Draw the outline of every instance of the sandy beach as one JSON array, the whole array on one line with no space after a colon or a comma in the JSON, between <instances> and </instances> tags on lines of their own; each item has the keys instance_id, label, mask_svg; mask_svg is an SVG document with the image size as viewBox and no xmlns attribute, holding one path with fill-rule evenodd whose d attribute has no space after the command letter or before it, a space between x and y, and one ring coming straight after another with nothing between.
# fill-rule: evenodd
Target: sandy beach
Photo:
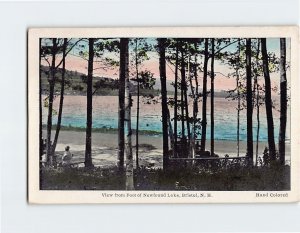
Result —
<instances>
[{"instance_id":1,"label":"sandy beach","mask_svg":"<svg viewBox=\"0 0 300 233\"><path fill-rule=\"evenodd\" d=\"M117 159L118 137L116 133L102 133L96 132L92 134L92 155L94 166L107 167L116 165ZM139 135L139 161L140 165L145 166L162 167L162 137L158 136ZM56 149L58 158L59 160L67 144L71 148L71 152L74 156L73 158L74 162L84 161L85 143L85 132L73 131L60 131L58 142ZM223 157L227 154L230 156L237 156L237 145L236 141L220 140L215 140L215 153L222 157ZM246 141L240 141L240 156L244 156L246 152ZM267 142L259 142L259 156L261 156L265 147L267 146ZM290 144L287 142L286 148L287 152L286 153L287 160L290 160ZM206 143L207 151L210 147L210 142L208 139ZM132 136L132 145L135 146L135 135ZM133 147L133 156L135 160L135 147ZM44 139L46 135L46 132L44 129L43 133ZM255 152L256 144L254 141L254 154ZM52 131L53 136L56 131Z\"/></svg>"}]
</instances>

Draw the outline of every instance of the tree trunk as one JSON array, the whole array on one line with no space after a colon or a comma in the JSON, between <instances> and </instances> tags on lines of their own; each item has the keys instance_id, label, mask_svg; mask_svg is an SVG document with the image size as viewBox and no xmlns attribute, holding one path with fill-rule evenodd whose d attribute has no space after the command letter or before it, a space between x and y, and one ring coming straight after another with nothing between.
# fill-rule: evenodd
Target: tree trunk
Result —
<instances>
[{"instance_id":1,"label":"tree trunk","mask_svg":"<svg viewBox=\"0 0 300 233\"><path fill-rule=\"evenodd\" d=\"M57 51L57 39L55 38L52 39L53 44L52 51L52 62L50 70L51 75L50 76L48 81L49 83L49 101L48 110L47 129L47 164L51 166L53 165L53 156L51 148L52 144L51 139L52 119L53 105L54 94L55 78L56 71L55 62L55 58Z\"/></svg>"},{"instance_id":2,"label":"tree trunk","mask_svg":"<svg viewBox=\"0 0 300 233\"><path fill-rule=\"evenodd\" d=\"M260 111L260 107L258 103L257 108L257 128L256 143L256 167L258 163L258 152L259 142L260 126L260 115L259 117ZM258 83L257 85L257 98L256 100L259 104L258 100L259 102L259 98L260 92L259 93Z\"/></svg>"},{"instance_id":3,"label":"tree trunk","mask_svg":"<svg viewBox=\"0 0 300 233\"><path fill-rule=\"evenodd\" d=\"M178 65L179 61L178 56L178 41L176 41L176 53L175 70L175 82L174 99L174 140L173 155L174 157L178 157L177 154L177 139L178 135L177 130L177 121L178 113L177 115L178 105L177 101L178 89Z\"/></svg>"},{"instance_id":4,"label":"tree trunk","mask_svg":"<svg viewBox=\"0 0 300 233\"><path fill-rule=\"evenodd\" d=\"M212 53L211 56L211 155L214 156L214 47L215 47L214 43L214 39L212 37L211 42Z\"/></svg>"},{"instance_id":5,"label":"tree trunk","mask_svg":"<svg viewBox=\"0 0 300 233\"><path fill-rule=\"evenodd\" d=\"M251 39L246 39L246 74L247 82L246 86L247 92L246 96L247 102L247 155L249 159L250 164L253 165L253 128L252 115L253 111L252 106L252 86L251 67Z\"/></svg>"},{"instance_id":6,"label":"tree trunk","mask_svg":"<svg viewBox=\"0 0 300 233\"><path fill-rule=\"evenodd\" d=\"M165 51L165 47L166 39L164 38L160 38L159 40L158 38L159 56L159 67L161 83L161 94L162 100L161 104L162 108L162 119L163 139L163 167L164 171L167 168L168 164L168 119L167 112L168 114L167 98L166 77L166 68Z\"/></svg>"},{"instance_id":7,"label":"tree trunk","mask_svg":"<svg viewBox=\"0 0 300 233\"><path fill-rule=\"evenodd\" d=\"M94 39L90 37L89 42L89 51L88 66L87 87L87 112L86 133L86 138L85 159L85 167L89 168L93 166L92 161L91 147L92 141L92 90L93 70L94 50Z\"/></svg>"},{"instance_id":8,"label":"tree trunk","mask_svg":"<svg viewBox=\"0 0 300 233\"><path fill-rule=\"evenodd\" d=\"M187 92L187 86L185 69L185 65L183 48L181 48L181 56L182 54L181 61L181 94L182 100L181 105L182 125L182 131L181 150L181 156L188 157L189 157L189 149L190 129L188 121L188 116L189 118L188 111ZM187 135L187 137L185 137L185 127L184 125L186 121ZM186 153L188 154L183 154Z\"/></svg>"},{"instance_id":9,"label":"tree trunk","mask_svg":"<svg viewBox=\"0 0 300 233\"><path fill-rule=\"evenodd\" d=\"M174 135L172 126L171 121L169 108L167 109L168 113L168 132L171 144L171 149L174 150L174 146L173 148L174 142Z\"/></svg>"},{"instance_id":10,"label":"tree trunk","mask_svg":"<svg viewBox=\"0 0 300 233\"><path fill-rule=\"evenodd\" d=\"M126 78L125 83L125 144L126 164L126 190L134 190L133 167L133 162L132 143L132 138L131 117L131 111L132 99L131 95L130 90L129 78Z\"/></svg>"},{"instance_id":11,"label":"tree trunk","mask_svg":"<svg viewBox=\"0 0 300 233\"><path fill-rule=\"evenodd\" d=\"M194 70L195 86L196 86L195 91L193 105L193 118L194 120L193 125L194 131L193 129L194 145L193 151L194 149L194 156L196 153L196 142L195 142L197 137L196 132L196 123L198 112L198 108L199 90L198 77L197 66L198 68L197 59L197 53L195 53L195 66ZM195 43L195 46L197 52L197 43Z\"/></svg>"},{"instance_id":12,"label":"tree trunk","mask_svg":"<svg viewBox=\"0 0 300 233\"><path fill-rule=\"evenodd\" d=\"M255 163L257 167L258 158L258 154L259 140L260 122L259 114L260 112L259 98L260 94L258 80L258 75L259 74L255 73L254 86L255 91L256 89L256 98L257 118L257 124L256 141L256 156L255 161ZM257 46L256 61L256 65L258 71L259 64L260 42L260 41L261 40L257 39Z\"/></svg>"},{"instance_id":13,"label":"tree trunk","mask_svg":"<svg viewBox=\"0 0 300 233\"><path fill-rule=\"evenodd\" d=\"M239 76L237 76L236 85L237 85L238 99L237 116L237 157L239 157L240 147L240 92L239 87L240 89L239 84ZM238 72L239 71L235 72L238 73Z\"/></svg>"},{"instance_id":14,"label":"tree trunk","mask_svg":"<svg viewBox=\"0 0 300 233\"><path fill-rule=\"evenodd\" d=\"M128 41L125 39L121 38L120 43L120 61L119 82L119 109L118 130L118 168L121 173L124 169L124 150L125 140L124 131L125 111L125 86L126 66L126 52L128 45Z\"/></svg>"},{"instance_id":15,"label":"tree trunk","mask_svg":"<svg viewBox=\"0 0 300 233\"><path fill-rule=\"evenodd\" d=\"M43 165L42 162L42 158L44 147L44 142L42 132L42 84L41 86L42 78L41 60L42 58L42 40L40 37L39 42L39 174L41 178L42 176L42 169ZM39 182L39 187L41 190L42 180L40 177Z\"/></svg>"},{"instance_id":16,"label":"tree trunk","mask_svg":"<svg viewBox=\"0 0 300 233\"><path fill-rule=\"evenodd\" d=\"M126 163L126 190L134 190L133 171L133 164L132 143L132 139L131 118L131 110L132 102L130 86L129 73L129 68L128 70L129 62L129 54L128 47L129 39L127 38L123 38L125 39L120 39L125 41L121 44L124 46L122 52L124 52L124 61L123 68L125 72L124 74L125 76L125 141Z\"/></svg>"},{"instance_id":17,"label":"tree trunk","mask_svg":"<svg viewBox=\"0 0 300 233\"><path fill-rule=\"evenodd\" d=\"M60 99L58 117L56 131L53 143L52 150L53 155L55 152L56 147L60 130L61 126L62 113L63 107L64 96L65 84L65 62L67 43L67 38L64 38L63 50L62 71L61 89L60 95Z\"/></svg>"},{"instance_id":18,"label":"tree trunk","mask_svg":"<svg viewBox=\"0 0 300 233\"><path fill-rule=\"evenodd\" d=\"M39 42L39 47L40 51L39 56L39 153L40 151L39 157L39 161L43 160L42 159L43 151L43 144L42 129L42 88L41 81L42 83L41 76L42 78L41 72L42 74L41 64L42 50L42 46L41 42L42 40L40 37Z\"/></svg>"},{"instance_id":19,"label":"tree trunk","mask_svg":"<svg viewBox=\"0 0 300 233\"><path fill-rule=\"evenodd\" d=\"M280 62L280 121L279 142L279 152L281 166L285 164L285 144L286 132L287 112L287 88L286 67L286 39L281 37L280 42L280 57L281 55Z\"/></svg>"},{"instance_id":20,"label":"tree trunk","mask_svg":"<svg viewBox=\"0 0 300 233\"><path fill-rule=\"evenodd\" d=\"M137 84L137 108L136 125L136 168L140 167L139 166L139 152L138 154L139 146L139 118L140 100L140 86L138 66L138 59L137 55L138 53L137 49L138 49L137 39L136 38L135 51L135 57L136 74Z\"/></svg>"},{"instance_id":21,"label":"tree trunk","mask_svg":"<svg viewBox=\"0 0 300 233\"><path fill-rule=\"evenodd\" d=\"M181 95L181 103L180 101L181 107L181 129L182 133L181 138L181 143L185 138L185 132L184 115L184 106L185 108L184 101L184 79L185 79L183 74L184 72L185 67L184 66L184 54L181 47L181 71L180 69L181 75L181 81L180 85ZM182 42L181 45L182 47ZM182 143L180 144L182 145Z\"/></svg>"},{"instance_id":22,"label":"tree trunk","mask_svg":"<svg viewBox=\"0 0 300 233\"><path fill-rule=\"evenodd\" d=\"M203 72L203 94L202 113L202 124L201 143L201 152L203 152L205 151L206 141L206 136L207 118L206 114L207 102L207 69L209 56L208 51L208 39L205 39L205 52Z\"/></svg>"},{"instance_id":23,"label":"tree trunk","mask_svg":"<svg viewBox=\"0 0 300 233\"><path fill-rule=\"evenodd\" d=\"M191 59L189 54L188 65L188 74L190 85L191 94L193 99L193 120L191 133L190 138L190 153L192 158L196 157L195 156L195 121L196 117L195 106L196 102L195 101L196 99L195 92L192 81L191 72L191 67L190 69L191 63ZM195 76L195 80L197 75L197 73ZM196 54L195 56L195 61L196 59Z\"/></svg>"},{"instance_id":24,"label":"tree trunk","mask_svg":"<svg viewBox=\"0 0 300 233\"><path fill-rule=\"evenodd\" d=\"M185 116L187 131L187 157L191 156L190 155L189 153L190 151L190 138L191 134L190 130L189 117L188 100L187 93L187 84L185 71L185 67L183 65L183 71L182 78L184 78L183 85L184 83L184 100Z\"/></svg>"},{"instance_id":25,"label":"tree trunk","mask_svg":"<svg viewBox=\"0 0 300 233\"><path fill-rule=\"evenodd\" d=\"M265 96L266 114L267 118L268 136L268 143L269 147L270 159L274 161L276 160L276 153L274 137L274 128L272 110L271 88L271 86L268 63L268 57L266 45L266 40L267 39L263 38L261 40L262 54L263 66L265 82Z\"/></svg>"},{"instance_id":26,"label":"tree trunk","mask_svg":"<svg viewBox=\"0 0 300 233\"><path fill-rule=\"evenodd\" d=\"M237 157L239 157L240 147L240 116L241 106L240 101L241 103L240 94L240 86L239 75L240 57L240 40L238 40L238 59L236 71L236 79L237 97L238 102L237 113Z\"/></svg>"}]
</instances>

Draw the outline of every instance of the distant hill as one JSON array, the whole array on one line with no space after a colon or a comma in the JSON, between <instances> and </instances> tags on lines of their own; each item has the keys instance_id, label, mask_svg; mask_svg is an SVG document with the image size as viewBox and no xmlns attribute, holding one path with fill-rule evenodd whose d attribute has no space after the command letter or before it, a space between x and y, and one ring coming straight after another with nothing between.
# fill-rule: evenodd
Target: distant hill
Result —
<instances>
[{"instance_id":1,"label":"distant hill","mask_svg":"<svg viewBox=\"0 0 300 233\"><path fill-rule=\"evenodd\" d=\"M66 70L65 78L66 84L65 95L86 95L86 86L85 79L86 75L82 73L76 71ZM98 83L99 89L95 93L95 95L102 96L118 96L118 80L106 77L93 76L93 87ZM42 66L41 80L42 90L42 94L48 93L49 86L48 81L49 68L45 66ZM140 89L141 95L151 95L156 96L160 95L160 89L161 87L159 78L156 78L156 82L152 90L144 89ZM60 91L61 74L62 69L58 69L56 80L57 79L55 87L55 91L58 92ZM172 84L173 81L167 80L167 85L168 95L174 95L174 88ZM229 94L225 91L215 92L215 97L225 98ZM132 86L131 86L133 90L132 95L137 95L137 86L135 82L132 82ZM201 87L199 91L202 91ZM187 91L190 93L190 90Z\"/></svg>"},{"instance_id":2,"label":"distant hill","mask_svg":"<svg viewBox=\"0 0 300 233\"><path fill-rule=\"evenodd\" d=\"M66 88L65 91L65 95L86 95L86 75L82 73L76 71L66 70L65 77ZM95 93L95 95L104 96L118 96L118 80L106 77L93 76L93 88L95 91L95 86L99 87ZM48 93L49 85L48 80L49 68L45 66L42 66L41 79L41 84L42 94ZM160 90L154 88L153 90L145 89L140 89L141 95L150 95L157 96L160 94ZM55 91L58 92L60 91L61 81L61 74L62 70L59 68L56 77ZM137 95L137 86L135 82L130 82L133 84L131 85L132 91L132 95Z\"/></svg>"},{"instance_id":3,"label":"distant hill","mask_svg":"<svg viewBox=\"0 0 300 233\"><path fill-rule=\"evenodd\" d=\"M215 91L214 96L217 98L224 98L228 96L228 95L227 91L223 90L219 91ZM174 93L174 86L172 84L174 81L167 80L166 85L167 83L167 90L168 90L173 93ZM161 81L157 81L155 85L154 84L154 89L156 89L160 90L161 87L160 82ZM191 93L190 88L189 86L188 88L188 94L190 94ZM202 88L200 86L199 91L200 92L202 92ZM208 97L210 97L210 94L208 94ZM158 77L157 80L159 80ZM209 89L208 91L210 91Z\"/></svg>"}]
</instances>

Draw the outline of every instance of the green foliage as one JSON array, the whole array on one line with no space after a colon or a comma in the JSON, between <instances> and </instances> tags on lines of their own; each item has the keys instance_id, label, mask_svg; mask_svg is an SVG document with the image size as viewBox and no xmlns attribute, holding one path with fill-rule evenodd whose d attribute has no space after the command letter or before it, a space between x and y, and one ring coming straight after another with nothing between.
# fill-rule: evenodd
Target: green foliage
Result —
<instances>
[{"instance_id":1,"label":"green foliage","mask_svg":"<svg viewBox=\"0 0 300 233\"><path fill-rule=\"evenodd\" d=\"M187 167L183 164L181 167L171 168L166 171L159 169L151 169L142 167L134 172L135 190L183 190L223 191L273 191L290 190L290 166L272 168L268 167L254 167L232 166L225 169L220 169L214 172L201 170L197 167ZM125 190L125 175L118 172L117 168L102 169L98 168L89 169L81 168L61 168L57 169L47 168L42 168L41 177L41 188L47 190Z\"/></svg>"},{"instance_id":2,"label":"green foliage","mask_svg":"<svg viewBox=\"0 0 300 233\"><path fill-rule=\"evenodd\" d=\"M91 169L79 168L61 168L57 169L49 168L43 168L41 174L41 189L46 190L121 190L125 190L125 176L116 169L105 169L95 168Z\"/></svg>"},{"instance_id":3,"label":"green foliage","mask_svg":"<svg viewBox=\"0 0 300 233\"><path fill-rule=\"evenodd\" d=\"M84 89L84 87L79 84L75 84L77 85L73 85L72 88L73 90L82 92Z\"/></svg>"},{"instance_id":4,"label":"green foliage","mask_svg":"<svg viewBox=\"0 0 300 233\"><path fill-rule=\"evenodd\" d=\"M46 96L43 100L43 107L48 109L49 107L49 96ZM52 116L54 116L58 114L58 113L53 107L52 109ZM54 96L54 100L55 98L57 96Z\"/></svg>"},{"instance_id":5,"label":"green foliage","mask_svg":"<svg viewBox=\"0 0 300 233\"><path fill-rule=\"evenodd\" d=\"M87 75L81 75L80 77L83 83L86 84L87 84Z\"/></svg>"},{"instance_id":6,"label":"green foliage","mask_svg":"<svg viewBox=\"0 0 300 233\"><path fill-rule=\"evenodd\" d=\"M93 86L96 89L105 88L113 90L114 89L118 89L119 86L118 81L118 80L111 79L105 78L106 79L101 79L95 82Z\"/></svg>"},{"instance_id":7,"label":"green foliage","mask_svg":"<svg viewBox=\"0 0 300 233\"><path fill-rule=\"evenodd\" d=\"M119 39L109 38L102 38L95 42L95 56L98 57L102 56L105 52L119 52L119 48L120 44Z\"/></svg>"},{"instance_id":8,"label":"green foliage","mask_svg":"<svg viewBox=\"0 0 300 233\"><path fill-rule=\"evenodd\" d=\"M245 190L250 191L259 190L263 191L272 190L290 190L290 167L286 166L279 169L274 169L263 167L248 168L239 166L240 167L233 166L226 169L220 169L214 172L202 171L195 167L188 168L183 166L183 167L170 169L166 171L158 170L150 170L146 168L142 168L136 175L136 188L139 190L197 190L230 191L243 191Z\"/></svg>"},{"instance_id":9,"label":"green foliage","mask_svg":"<svg viewBox=\"0 0 300 233\"><path fill-rule=\"evenodd\" d=\"M134 81L138 82L140 86L140 88L145 89L153 89L153 88L155 84L156 80L153 76L153 73L147 70L139 72L138 79L131 79Z\"/></svg>"},{"instance_id":10,"label":"green foliage","mask_svg":"<svg viewBox=\"0 0 300 233\"><path fill-rule=\"evenodd\" d=\"M132 76L131 80L137 82L137 84L140 88L145 89L152 89L155 84L155 78L153 78L153 73L148 70L143 68L144 66L144 62L150 59L149 54L149 52L153 51L153 47L151 44L147 43L147 40L143 38L136 38L130 40L130 57L133 59L130 59L130 69L129 71L131 76Z\"/></svg>"}]
</instances>

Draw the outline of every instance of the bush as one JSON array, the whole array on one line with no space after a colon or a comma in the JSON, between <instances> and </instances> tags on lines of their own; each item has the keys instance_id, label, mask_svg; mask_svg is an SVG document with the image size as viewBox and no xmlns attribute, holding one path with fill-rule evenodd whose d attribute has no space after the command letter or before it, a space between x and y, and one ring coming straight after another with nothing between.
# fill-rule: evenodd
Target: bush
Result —
<instances>
[{"instance_id":1,"label":"bush","mask_svg":"<svg viewBox=\"0 0 300 233\"><path fill-rule=\"evenodd\" d=\"M228 191L269 191L290 190L290 166L276 166L248 167L250 166L236 165L225 168L220 168L213 170L205 169L195 166L175 166L165 171L161 169L151 169L142 167L134 172L134 181L136 190L183 190ZM117 170L117 168L107 169L94 168L88 170L84 168L55 169L43 168L41 174L41 189L68 190L125 190L125 174L120 174Z\"/></svg>"}]
</instances>

